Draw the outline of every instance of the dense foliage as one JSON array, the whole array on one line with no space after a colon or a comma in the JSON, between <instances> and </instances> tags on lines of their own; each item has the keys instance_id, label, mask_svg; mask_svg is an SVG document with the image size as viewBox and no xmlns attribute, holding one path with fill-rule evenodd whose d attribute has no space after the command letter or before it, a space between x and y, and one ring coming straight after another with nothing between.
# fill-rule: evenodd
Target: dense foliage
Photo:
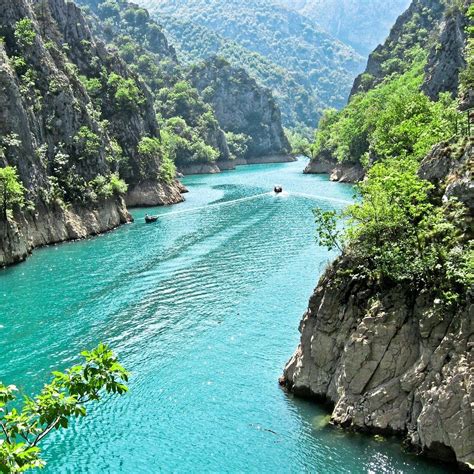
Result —
<instances>
[{"instance_id":1,"label":"dense foliage","mask_svg":"<svg viewBox=\"0 0 474 474\"><path fill-rule=\"evenodd\" d=\"M458 101L449 93L441 93L437 101L431 100L420 90L425 77L426 51L436 43L436 37L423 27L441 19L446 3L435 2L432 8L417 2L403 23L398 25L396 34L371 55L373 70L377 69L378 75L365 74L358 79L359 91L342 111L329 110L323 115L312 150L315 159L328 154L341 162L358 162L366 168L367 178L356 186L358 199L356 203L340 214L315 209L318 244L342 251L352 259L352 268L361 271L378 284L402 283L417 292L424 289L437 293L442 304L462 303L474 282L474 253L467 207L453 198L441 200L442 184L438 188L418 176L420 162L436 143L445 142L452 144L446 149L450 159L456 160L469 150L469 139L463 136L465 119L458 110ZM468 67L461 74L461 95L473 89L470 73L472 37L470 37L466 53ZM457 2L449 2L451 10L459 12L463 11ZM345 231L340 224L340 218L346 222ZM472 5L467 15L473 17ZM467 33L473 34L470 26Z\"/></svg>"},{"instance_id":2,"label":"dense foliage","mask_svg":"<svg viewBox=\"0 0 474 474\"><path fill-rule=\"evenodd\" d=\"M168 0L158 2L143 0L140 2L161 20L171 36L182 58L192 62L215 55L223 56L236 66L243 67L261 83L273 88L283 111L284 122L288 126L314 127L322 109L326 107L339 107L345 104L354 75L363 67L363 59L349 47L335 40L312 21L296 12L278 6L267 0L253 0L248 2L213 0Z\"/></svg>"},{"instance_id":3,"label":"dense foliage","mask_svg":"<svg viewBox=\"0 0 474 474\"><path fill-rule=\"evenodd\" d=\"M447 94L442 95L437 102L432 101L419 90L423 79L423 52L419 61L406 73L393 77L365 93L360 93L354 96L346 108L339 112L332 110L325 112L316 135L312 153L317 157L322 151L328 151L340 162L360 162L365 165L369 165L369 159L399 156L410 156L421 159L434 144L451 137L455 134L458 115L455 101Z\"/></svg>"},{"instance_id":4,"label":"dense foliage","mask_svg":"<svg viewBox=\"0 0 474 474\"><path fill-rule=\"evenodd\" d=\"M24 397L22 407L17 399L18 389L13 385L0 385L0 471L4 473L16 473L44 467L45 463L41 456L40 444L52 431L69 427L70 419L87 416L87 404L100 401L104 394L124 394L127 390L128 373L119 363L117 358L107 346L100 344L96 349L82 352L84 363L72 367L64 372L53 372L53 380L44 386L40 393L34 397Z\"/></svg>"},{"instance_id":5,"label":"dense foliage","mask_svg":"<svg viewBox=\"0 0 474 474\"><path fill-rule=\"evenodd\" d=\"M146 10L124 0L103 0L96 2L89 0L80 0L84 4L91 8L101 21L97 32L103 34L108 42L116 46L120 55L144 81L154 94L156 111L162 129L159 154L165 169L162 174L169 183L175 173L175 166L183 167L197 163L206 163L215 161L222 156L215 137L223 133L220 129L212 109L189 83L184 80L184 72L176 60L174 50L169 46L160 26L152 20ZM115 99L124 109L140 106L140 95L132 80L126 80L115 75L107 79L108 87L112 86ZM88 89L97 88L97 82L88 81ZM104 31L100 31L102 23L106 25Z\"/></svg>"},{"instance_id":6,"label":"dense foliage","mask_svg":"<svg viewBox=\"0 0 474 474\"><path fill-rule=\"evenodd\" d=\"M282 112L283 121L289 126L306 129L314 127L321 112L321 105L316 94L304 73L290 70L276 64L263 55L248 49L237 42L222 36L208 28L176 17L160 16L160 20L164 21L168 33L176 46L179 59L185 64L192 64L199 60L204 60L215 55L226 58L232 65L244 67L246 71L262 85L272 90Z\"/></svg>"},{"instance_id":7,"label":"dense foliage","mask_svg":"<svg viewBox=\"0 0 474 474\"><path fill-rule=\"evenodd\" d=\"M286 130L286 135L289 141L291 148L291 153L296 156L304 156L309 157L311 154L311 145L310 141L305 134L302 133L295 130L290 130Z\"/></svg>"},{"instance_id":8,"label":"dense foliage","mask_svg":"<svg viewBox=\"0 0 474 474\"><path fill-rule=\"evenodd\" d=\"M372 279L379 282L404 282L417 290L424 288L437 290L445 303L456 303L474 283L474 252L466 218L467 208L454 200L440 202L432 195L433 185L418 176L419 163L413 158L390 158L374 165L368 173L367 179L356 187L361 200L340 214L315 209L315 214L318 230L317 240L321 245L346 251L354 261L354 268L362 269ZM339 216L347 221L346 230L341 230L336 223Z\"/></svg>"},{"instance_id":9,"label":"dense foliage","mask_svg":"<svg viewBox=\"0 0 474 474\"><path fill-rule=\"evenodd\" d=\"M9 211L10 211L16 206L22 206L24 202L24 196L25 190L19 179L15 168L8 166L0 169L0 219L7 220Z\"/></svg>"}]
</instances>

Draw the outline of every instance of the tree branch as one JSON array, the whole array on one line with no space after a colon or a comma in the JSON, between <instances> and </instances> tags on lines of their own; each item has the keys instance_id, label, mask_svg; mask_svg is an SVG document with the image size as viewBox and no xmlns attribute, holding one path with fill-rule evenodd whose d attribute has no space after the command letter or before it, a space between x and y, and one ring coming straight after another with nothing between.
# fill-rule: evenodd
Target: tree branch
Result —
<instances>
[{"instance_id":1,"label":"tree branch","mask_svg":"<svg viewBox=\"0 0 474 474\"><path fill-rule=\"evenodd\" d=\"M6 442L9 444L11 444L11 440L6 429L5 425L1 422L0 423L0 427L1 427L6 439Z\"/></svg>"}]
</instances>

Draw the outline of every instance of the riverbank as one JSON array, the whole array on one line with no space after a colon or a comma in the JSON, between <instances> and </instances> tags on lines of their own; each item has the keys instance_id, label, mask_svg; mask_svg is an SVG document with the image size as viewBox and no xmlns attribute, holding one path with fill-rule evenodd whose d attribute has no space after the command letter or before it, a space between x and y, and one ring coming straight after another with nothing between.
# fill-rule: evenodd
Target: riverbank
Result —
<instances>
[{"instance_id":1,"label":"riverbank","mask_svg":"<svg viewBox=\"0 0 474 474\"><path fill-rule=\"evenodd\" d=\"M103 199L96 203L88 205L70 205L66 206L57 204L47 205L39 204L34 210L18 211L6 222L0 219L0 268L23 262L30 256L34 249L50 245L87 238L108 232L133 221L129 208L156 206L165 206L179 203L184 201L182 194L188 191L181 183L177 181L171 185L162 184L158 186L154 183L144 183L129 190L124 198L119 197Z\"/></svg>"},{"instance_id":2,"label":"riverbank","mask_svg":"<svg viewBox=\"0 0 474 474\"><path fill-rule=\"evenodd\" d=\"M209 163L197 164L179 168L179 172L184 176L200 174L216 174L225 171L235 170L239 166L243 166L255 164L289 163L297 161L297 158L291 155L268 155L254 158L229 160L223 161L217 161L214 163Z\"/></svg>"},{"instance_id":3,"label":"riverbank","mask_svg":"<svg viewBox=\"0 0 474 474\"><path fill-rule=\"evenodd\" d=\"M306 174L327 174L330 180L343 183L355 183L360 181L365 177L365 172L362 166L358 163L339 163L335 160L331 158L325 158L324 156L320 156L316 161L310 161L303 172Z\"/></svg>"}]
</instances>

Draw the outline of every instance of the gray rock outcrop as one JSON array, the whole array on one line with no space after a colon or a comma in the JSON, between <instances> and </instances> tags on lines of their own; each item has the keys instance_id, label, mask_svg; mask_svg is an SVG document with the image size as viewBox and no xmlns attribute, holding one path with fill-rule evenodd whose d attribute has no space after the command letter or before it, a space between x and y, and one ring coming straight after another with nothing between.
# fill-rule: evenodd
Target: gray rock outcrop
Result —
<instances>
[{"instance_id":1,"label":"gray rock outcrop","mask_svg":"<svg viewBox=\"0 0 474 474\"><path fill-rule=\"evenodd\" d=\"M399 286L378 291L360 275L342 276L351 263L343 256L326 271L311 299L300 326L301 340L299 347L285 368L283 382L296 394L329 402L332 406L332 421L345 427L376 433L394 433L406 437L409 443L424 453L448 461L455 461L465 466L474 467L473 371L472 338L474 327L474 305L471 297L456 313L444 312L439 302L428 293L416 295Z\"/></svg>"},{"instance_id":2,"label":"gray rock outcrop","mask_svg":"<svg viewBox=\"0 0 474 474\"><path fill-rule=\"evenodd\" d=\"M474 357L474 303L472 290L457 306L446 306L438 299L435 288L416 289L408 284L375 284L353 262L349 253L345 253L327 269L310 300L308 308L300 325L301 339L299 346L285 368L281 383L296 394L326 402L331 406L333 423L361 431L395 434L404 437L409 444L420 452L439 459L456 462L468 469L474 468ZM420 176L432 182L438 193L435 199L457 198L469 208L471 215L465 218L472 223L474 207L474 150L472 141L467 139L457 147L447 144L436 146L421 164Z\"/></svg>"},{"instance_id":3,"label":"gray rock outcrop","mask_svg":"<svg viewBox=\"0 0 474 474\"><path fill-rule=\"evenodd\" d=\"M423 92L433 100L438 100L440 93L449 92L453 97L457 96L459 84L459 74L466 66L466 61L464 55L464 50L466 43L466 37L467 17L458 9L454 9L450 14L445 16L441 25L441 32L439 37L439 41L430 51L427 64L425 68L425 78L422 87Z\"/></svg>"},{"instance_id":4,"label":"gray rock outcrop","mask_svg":"<svg viewBox=\"0 0 474 474\"><path fill-rule=\"evenodd\" d=\"M260 86L242 69L235 68L222 58L214 57L193 67L189 74L190 81L203 95L204 99L212 105L219 124L224 131L248 135L250 139L247 152L243 158L258 161L258 157L289 155L290 147L281 123L281 114L270 91ZM291 161L290 156L287 161Z\"/></svg>"}]
</instances>

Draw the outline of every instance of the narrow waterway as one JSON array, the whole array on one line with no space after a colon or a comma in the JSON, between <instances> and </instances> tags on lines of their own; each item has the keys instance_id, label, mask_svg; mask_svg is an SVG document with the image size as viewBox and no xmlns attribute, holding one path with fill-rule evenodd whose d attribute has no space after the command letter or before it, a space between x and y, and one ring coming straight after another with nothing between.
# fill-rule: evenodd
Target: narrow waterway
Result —
<instances>
[{"instance_id":1,"label":"narrow waterway","mask_svg":"<svg viewBox=\"0 0 474 474\"><path fill-rule=\"evenodd\" d=\"M326 425L327 413L313 404L292 398L278 387L277 379L299 341L298 324L319 276L331 255L315 245L312 207L341 208L352 199L352 187L329 182L326 177L302 175L303 161L287 164L249 166L218 175L194 176L183 180L190 191L186 203L166 209L148 209L134 212L136 222L101 237L37 250L26 263L0 271L0 381L14 383L30 394L48 380L49 371L76 363L78 352L102 341L109 343L132 374L129 394L93 408L88 418L72 425L68 431L55 433L47 447L48 473L251 472L386 473L397 472L440 472L431 464L402 452L398 443L359 435L349 435ZM269 194L223 206L214 204L268 193L278 182L289 194L277 197ZM143 221L144 213L174 214L146 226Z\"/></svg>"}]
</instances>

